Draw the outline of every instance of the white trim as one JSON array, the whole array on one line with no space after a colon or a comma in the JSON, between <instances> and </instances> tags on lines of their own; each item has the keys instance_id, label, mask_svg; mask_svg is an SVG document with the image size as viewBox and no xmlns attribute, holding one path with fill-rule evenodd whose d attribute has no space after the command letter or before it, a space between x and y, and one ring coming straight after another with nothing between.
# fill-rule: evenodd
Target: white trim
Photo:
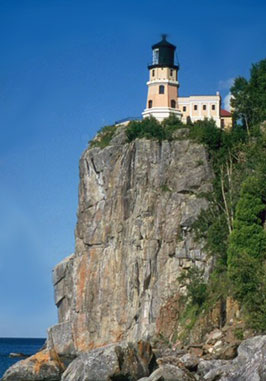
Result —
<instances>
[{"instance_id":1,"label":"white trim","mask_svg":"<svg viewBox=\"0 0 266 381\"><path fill-rule=\"evenodd\" d=\"M155 117L160 122L171 115L172 114L176 115L177 117L181 119L182 115L182 113L178 110L173 108L167 107L154 107L152 108L146 108L142 114L144 119L145 118L151 116Z\"/></svg>"},{"instance_id":2,"label":"white trim","mask_svg":"<svg viewBox=\"0 0 266 381\"><path fill-rule=\"evenodd\" d=\"M149 87L149 85L154 85L162 83L166 83L174 85L179 86L179 82L177 81L170 80L164 79L157 79L155 80L146 82L146 83Z\"/></svg>"}]
</instances>

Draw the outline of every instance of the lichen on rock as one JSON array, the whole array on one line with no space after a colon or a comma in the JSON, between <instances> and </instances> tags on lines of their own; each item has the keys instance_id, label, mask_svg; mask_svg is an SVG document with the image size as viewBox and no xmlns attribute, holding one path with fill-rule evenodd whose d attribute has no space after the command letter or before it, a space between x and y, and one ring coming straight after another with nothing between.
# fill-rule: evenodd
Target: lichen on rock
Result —
<instances>
[{"instance_id":1,"label":"lichen on rock","mask_svg":"<svg viewBox=\"0 0 266 381\"><path fill-rule=\"evenodd\" d=\"M9 368L5 373L2 379L4 381L57 381L61 380L61 376L65 369L65 367L58 355L54 350L49 350L45 349L28 358L24 360L20 361Z\"/></svg>"}]
</instances>

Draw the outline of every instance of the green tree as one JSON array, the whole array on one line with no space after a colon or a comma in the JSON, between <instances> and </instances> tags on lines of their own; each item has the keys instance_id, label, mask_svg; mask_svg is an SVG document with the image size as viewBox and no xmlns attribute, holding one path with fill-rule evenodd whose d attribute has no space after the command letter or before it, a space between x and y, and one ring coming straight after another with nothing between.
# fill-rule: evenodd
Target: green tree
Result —
<instances>
[{"instance_id":1,"label":"green tree","mask_svg":"<svg viewBox=\"0 0 266 381\"><path fill-rule=\"evenodd\" d=\"M251 120L252 108L250 98L248 81L243 77L237 77L234 82L234 85L232 86L230 91L232 96L231 101L231 105L233 109L233 117L235 121L241 119L243 124L246 128L249 134Z\"/></svg>"},{"instance_id":2,"label":"green tree","mask_svg":"<svg viewBox=\"0 0 266 381\"><path fill-rule=\"evenodd\" d=\"M256 124L262 122L266 119L266 59L265 59L253 65L252 64L249 86L250 97L252 110L252 118L251 123Z\"/></svg>"},{"instance_id":3,"label":"green tree","mask_svg":"<svg viewBox=\"0 0 266 381\"><path fill-rule=\"evenodd\" d=\"M251 326L262 331L266 329L266 317L259 315L266 310L266 295L261 292L265 291L266 277L262 269L265 265L266 257L266 233L263 228L266 206L264 202L264 184L260 175L255 176L251 176L242 184L240 197L236 207L235 219L233 225L233 230L229 237L228 256L228 276L232 283L232 292L235 297L246 309Z\"/></svg>"},{"instance_id":4,"label":"green tree","mask_svg":"<svg viewBox=\"0 0 266 381\"><path fill-rule=\"evenodd\" d=\"M237 77L230 91L232 95L231 104L233 108L233 116L235 120L241 119L243 125L250 134L250 128L255 125L266 120L266 59L265 59L253 65L250 71L250 79L249 81L243 77Z\"/></svg>"}]
</instances>

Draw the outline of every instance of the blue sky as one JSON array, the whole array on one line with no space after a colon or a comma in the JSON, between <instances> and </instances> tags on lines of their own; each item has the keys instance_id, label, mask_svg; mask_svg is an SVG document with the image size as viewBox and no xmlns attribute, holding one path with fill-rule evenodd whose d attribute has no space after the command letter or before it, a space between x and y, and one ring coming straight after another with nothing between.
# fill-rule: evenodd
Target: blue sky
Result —
<instances>
[{"instance_id":1,"label":"blue sky","mask_svg":"<svg viewBox=\"0 0 266 381\"><path fill-rule=\"evenodd\" d=\"M44 337L48 326L57 323L56 310L54 306L51 279L51 271L54 265L73 252L78 190L78 160L87 143L100 127L125 117L140 115L145 106L146 98L147 65L151 60L151 45L160 40L161 33L167 33L170 41L176 45L181 66L179 78L180 82L180 95L214 94L218 89L224 97L228 92L232 79L239 75L248 76L251 64L265 58L266 36L266 2L257 0L203 1L112 0L91 1L76 0L0 0L0 228L0 336Z\"/></svg>"}]
</instances>

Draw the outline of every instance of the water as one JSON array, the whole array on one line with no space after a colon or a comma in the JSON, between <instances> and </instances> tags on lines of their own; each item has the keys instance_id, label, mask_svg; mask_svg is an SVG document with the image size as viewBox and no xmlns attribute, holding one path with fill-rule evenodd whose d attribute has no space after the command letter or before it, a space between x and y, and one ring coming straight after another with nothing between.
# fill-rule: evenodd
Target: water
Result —
<instances>
[{"instance_id":1,"label":"water","mask_svg":"<svg viewBox=\"0 0 266 381\"><path fill-rule=\"evenodd\" d=\"M9 358L9 355L11 352L28 354L30 355L36 353L43 345L46 339L36 338L0 338L0 379L8 367L21 360L21 358Z\"/></svg>"}]
</instances>

